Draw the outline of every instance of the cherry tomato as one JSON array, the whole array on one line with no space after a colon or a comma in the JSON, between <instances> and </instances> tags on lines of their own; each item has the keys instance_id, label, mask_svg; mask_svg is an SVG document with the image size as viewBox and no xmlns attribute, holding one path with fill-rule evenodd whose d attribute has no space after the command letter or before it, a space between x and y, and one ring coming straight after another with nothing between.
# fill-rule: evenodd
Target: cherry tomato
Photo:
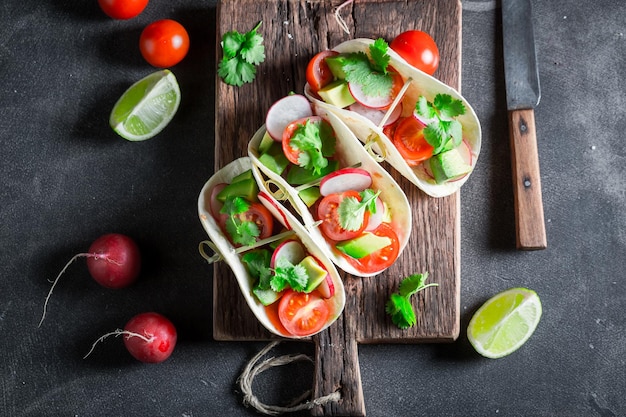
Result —
<instances>
[{"instance_id":1,"label":"cherry tomato","mask_svg":"<svg viewBox=\"0 0 626 417\"><path fill-rule=\"evenodd\" d=\"M401 155L409 165L418 165L423 161L431 157L434 149L426 140L423 133L425 125L413 116L409 116L398 121L392 140Z\"/></svg>"},{"instance_id":2,"label":"cherry tomato","mask_svg":"<svg viewBox=\"0 0 626 417\"><path fill-rule=\"evenodd\" d=\"M307 83L310 85L313 92L317 92L321 88L330 83L335 78L325 60L328 57L338 55L338 52L330 50L326 50L318 53L310 60L307 67L306 76Z\"/></svg>"},{"instance_id":3,"label":"cherry tomato","mask_svg":"<svg viewBox=\"0 0 626 417\"><path fill-rule=\"evenodd\" d=\"M173 66L180 62L188 52L189 46L189 37L187 32L181 24L171 19L164 19L156 21L145 27L140 36L139 46L142 55L147 62L152 65L159 68L164 68Z\"/></svg>"},{"instance_id":4,"label":"cherry tomato","mask_svg":"<svg viewBox=\"0 0 626 417\"><path fill-rule=\"evenodd\" d=\"M105 14L114 19L124 20L133 18L140 14L144 10L147 5L149 0L98 0L99 5Z\"/></svg>"},{"instance_id":5,"label":"cherry tomato","mask_svg":"<svg viewBox=\"0 0 626 417\"><path fill-rule=\"evenodd\" d=\"M433 38L428 34L422 31L416 30L410 30L400 34L391 42L390 47L411 65L424 72L430 75L434 74L438 67L440 57L438 48Z\"/></svg>"},{"instance_id":6,"label":"cherry tomato","mask_svg":"<svg viewBox=\"0 0 626 417\"><path fill-rule=\"evenodd\" d=\"M253 202L245 213L240 214L239 217L242 221L253 221L257 226L260 233L256 240L264 239L271 236L273 232L274 222L273 217L269 210L261 203ZM228 215L220 214L216 219L222 231L227 234L226 222L229 217Z\"/></svg>"},{"instance_id":7,"label":"cherry tomato","mask_svg":"<svg viewBox=\"0 0 626 417\"><path fill-rule=\"evenodd\" d=\"M361 227L357 230L346 230L341 226L338 209L339 205L344 198L353 197L361 202L361 197L357 191L350 191L331 194L323 198L320 202L317 209L317 218L323 222L319 226L322 233L329 239L335 241L340 241L352 239L360 235L366 227L369 219L369 211L365 210L363 221Z\"/></svg>"},{"instance_id":8,"label":"cherry tomato","mask_svg":"<svg viewBox=\"0 0 626 417\"><path fill-rule=\"evenodd\" d=\"M391 240L391 244L362 258L358 259L352 258L348 256L344 257L356 268L367 273L381 271L393 264L397 258L399 253L399 240L397 235L391 226L387 223L382 223L372 232L376 235L382 237L387 237Z\"/></svg>"},{"instance_id":9,"label":"cherry tomato","mask_svg":"<svg viewBox=\"0 0 626 417\"><path fill-rule=\"evenodd\" d=\"M325 325L330 315L330 308L326 302L316 291L309 293L296 292L292 290L287 290L283 295L280 300L278 308L278 315L280 321L289 333L298 336L306 336L317 332Z\"/></svg>"},{"instance_id":10,"label":"cherry tomato","mask_svg":"<svg viewBox=\"0 0 626 417\"><path fill-rule=\"evenodd\" d=\"M291 146L291 140L299 126L301 126L307 123L320 123L320 135L323 144L327 135L329 137L334 137L334 132L330 124L319 116L312 116L293 121L283 130L282 146L283 152L289 161L295 165L299 165L299 156L301 151ZM324 156L330 156L325 154L324 154ZM322 150L323 154L324 150Z\"/></svg>"}]
</instances>

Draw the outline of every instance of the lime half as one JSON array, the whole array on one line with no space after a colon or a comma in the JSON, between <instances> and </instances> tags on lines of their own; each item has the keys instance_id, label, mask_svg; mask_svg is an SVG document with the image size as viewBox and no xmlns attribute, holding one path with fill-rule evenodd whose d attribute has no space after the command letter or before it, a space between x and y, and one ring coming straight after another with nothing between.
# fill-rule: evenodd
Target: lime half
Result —
<instances>
[{"instance_id":1,"label":"lime half","mask_svg":"<svg viewBox=\"0 0 626 417\"><path fill-rule=\"evenodd\" d=\"M468 326L467 333L468 339L477 352L488 358L500 358L513 352L523 345L533 333L539 322L542 312L542 307L539 297L534 291L524 288L512 288L496 295L485 302L474 314Z\"/></svg>"},{"instance_id":2,"label":"lime half","mask_svg":"<svg viewBox=\"0 0 626 417\"><path fill-rule=\"evenodd\" d=\"M173 118L179 106L181 94L176 78L170 70L160 70L149 75L135 83L127 89L115 104L111 113L109 122L114 131L124 138L130 141L141 141L151 138L160 132Z\"/></svg>"}]
</instances>

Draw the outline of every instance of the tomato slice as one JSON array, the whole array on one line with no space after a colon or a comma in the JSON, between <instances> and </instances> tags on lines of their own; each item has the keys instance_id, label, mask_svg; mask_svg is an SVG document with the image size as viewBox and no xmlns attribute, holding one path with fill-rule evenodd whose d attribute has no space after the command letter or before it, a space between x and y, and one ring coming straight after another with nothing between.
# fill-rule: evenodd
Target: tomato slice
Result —
<instances>
[{"instance_id":1,"label":"tomato slice","mask_svg":"<svg viewBox=\"0 0 626 417\"><path fill-rule=\"evenodd\" d=\"M387 268L393 264L399 255L399 248L400 246L398 237L396 233L389 223L382 223L372 232L376 235L382 237L387 237L391 240L391 244L362 258L357 259L347 256L344 257L357 269L363 272L370 273L381 271Z\"/></svg>"},{"instance_id":2,"label":"tomato slice","mask_svg":"<svg viewBox=\"0 0 626 417\"><path fill-rule=\"evenodd\" d=\"M425 125L412 115L399 121L393 135L393 142L400 153L409 165L417 165L432 156L434 148L426 140L423 133Z\"/></svg>"},{"instance_id":3,"label":"tomato slice","mask_svg":"<svg viewBox=\"0 0 626 417\"><path fill-rule=\"evenodd\" d=\"M249 208L246 212L239 215L239 218L243 221L253 221L257 226L260 233L256 240L266 239L272 235L274 227L274 219L271 213L263 204L256 202L251 202ZM216 219L221 229L232 242L232 240L227 232L226 222L229 217L230 216L220 213Z\"/></svg>"},{"instance_id":4,"label":"tomato slice","mask_svg":"<svg viewBox=\"0 0 626 417\"><path fill-rule=\"evenodd\" d=\"M313 92L316 92L328 84L335 78L325 60L328 57L338 55L338 52L330 50L326 50L316 54L309 62L307 67L306 76L307 83L309 84Z\"/></svg>"},{"instance_id":5,"label":"tomato slice","mask_svg":"<svg viewBox=\"0 0 626 417\"><path fill-rule=\"evenodd\" d=\"M306 336L317 332L325 325L330 315L330 308L326 302L316 291L309 293L296 292L292 290L287 290L280 299L278 309L279 320L289 333L298 336Z\"/></svg>"},{"instance_id":6,"label":"tomato slice","mask_svg":"<svg viewBox=\"0 0 626 417\"><path fill-rule=\"evenodd\" d=\"M329 194L321 200L317 208L317 218L323 222L319 226L322 233L329 239L335 241L349 240L360 235L366 227L369 219L369 211L365 210L363 221L361 227L357 230L347 230L342 227L340 222L338 209L341 202L344 198L353 197L360 201L362 196L356 191L351 190L340 193Z\"/></svg>"},{"instance_id":7,"label":"tomato slice","mask_svg":"<svg viewBox=\"0 0 626 417\"><path fill-rule=\"evenodd\" d=\"M322 145L330 140L335 141L335 135L332 126L320 116L312 116L296 120L287 125L283 132L282 145L283 152L289 161L295 165L299 165L299 158L301 151L291 146L291 141L298 128L306 123L316 123L320 124L320 137L322 140ZM323 155L327 157L330 156L327 151L327 149L322 149Z\"/></svg>"}]
</instances>

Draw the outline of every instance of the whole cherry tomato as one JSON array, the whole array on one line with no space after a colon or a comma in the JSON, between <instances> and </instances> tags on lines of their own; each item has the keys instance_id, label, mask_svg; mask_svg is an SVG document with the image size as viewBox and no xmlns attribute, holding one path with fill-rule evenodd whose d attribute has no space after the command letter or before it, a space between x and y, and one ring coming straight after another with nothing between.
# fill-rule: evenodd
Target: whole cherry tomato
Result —
<instances>
[{"instance_id":1,"label":"whole cherry tomato","mask_svg":"<svg viewBox=\"0 0 626 417\"><path fill-rule=\"evenodd\" d=\"M140 36L139 46L142 55L147 62L152 65L159 68L165 68L173 66L180 62L187 54L189 47L189 37L187 32L181 24L171 19L164 19L156 21L145 27Z\"/></svg>"},{"instance_id":2,"label":"whole cherry tomato","mask_svg":"<svg viewBox=\"0 0 626 417\"><path fill-rule=\"evenodd\" d=\"M422 31L416 30L410 30L400 34L391 42L390 47L402 57L406 61L411 65L428 74L433 75L438 67L440 57L438 48L433 38L428 34Z\"/></svg>"},{"instance_id":3,"label":"whole cherry tomato","mask_svg":"<svg viewBox=\"0 0 626 417\"><path fill-rule=\"evenodd\" d=\"M140 14L144 10L147 5L149 0L98 0L99 5L105 14L114 19L124 20L133 18Z\"/></svg>"}]
</instances>

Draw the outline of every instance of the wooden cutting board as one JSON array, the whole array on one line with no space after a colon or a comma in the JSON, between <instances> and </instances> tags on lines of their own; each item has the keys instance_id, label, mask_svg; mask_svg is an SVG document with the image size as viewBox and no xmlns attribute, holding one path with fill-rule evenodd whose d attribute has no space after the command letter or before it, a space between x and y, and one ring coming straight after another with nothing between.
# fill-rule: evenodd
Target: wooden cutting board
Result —
<instances>
[{"instance_id":1,"label":"wooden cutting board","mask_svg":"<svg viewBox=\"0 0 626 417\"><path fill-rule=\"evenodd\" d=\"M232 88L216 78L216 99L215 170L219 169L231 161L247 154L247 143L264 121L265 114L272 103L291 92L303 93L307 63L314 54L347 40L360 37L375 38L382 37L389 42L404 30L419 29L431 34L439 46L441 61L435 76L448 85L460 90L461 36L461 4L459 0L427 0L405 1L398 0L356 1L341 9L341 15L350 31L349 35L342 30L333 12L344 0L221 0L217 8L217 60L222 57L219 43L224 32L235 30L244 33L263 21L258 31L265 39L266 61L258 67L255 82ZM437 199L429 197L384 164L405 191L413 209L413 229L409 243L396 264L377 277L359 278L343 274L347 299L344 314L330 328L311 339L316 345L314 398L340 391L341 401L312 409L313 415L365 415L365 410L358 361L358 343L401 343L452 342L458 337L460 322L460 207L459 194ZM214 270L213 336L217 340L270 340L275 338L258 323L242 297L234 276L226 264L217 263ZM407 330L399 330L385 313L385 304L404 276L429 271L429 281L440 285L418 293L412 300L418 324Z\"/></svg>"}]
</instances>

